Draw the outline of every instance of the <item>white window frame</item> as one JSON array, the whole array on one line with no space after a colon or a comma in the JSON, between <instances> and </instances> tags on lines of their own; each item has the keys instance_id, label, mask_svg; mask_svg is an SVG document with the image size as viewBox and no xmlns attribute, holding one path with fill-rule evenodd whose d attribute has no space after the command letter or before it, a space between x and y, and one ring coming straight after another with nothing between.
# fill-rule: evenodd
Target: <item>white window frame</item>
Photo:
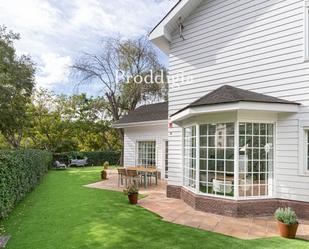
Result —
<instances>
[{"instance_id":1,"label":"white window frame","mask_svg":"<svg viewBox=\"0 0 309 249\"><path fill-rule=\"evenodd\" d=\"M309 61L309 0L304 0L304 57L305 61Z\"/></svg>"},{"instance_id":2,"label":"white window frame","mask_svg":"<svg viewBox=\"0 0 309 249\"><path fill-rule=\"evenodd\" d=\"M158 167L157 148L157 143L156 139L139 139L141 140L136 140L136 151L135 155L136 153L136 158L135 162L136 166L139 165L139 143L142 142L154 142L155 144L155 166Z\"/></svg>"},{"instance_id":3,"label":"white window frame","mask_svg":"<svg viewBox=\"0 0 309 249\"><path fill-rule=\"evenodd\" d=\"M192 122L187 124L182 127L182 151L183 179L183 187L189 190L194 192L199 195L212 197L217 198L229 199L236 200L250 200L269 199L276 198L276 188L275 184L276 180L276 171L277 159L276 161L277 154L276 150L277 132L277 122L273 120L269 120L265 119L258 120L246 119L239 118L236 120L228 119L223 121L203 122L204 121ZM272 124L273 126L273 172L272 170L273 177L271 180L272 184L268 185L268 195L262 196L249 196L243 197L239 196L239 188L238 184L234 184L234 196L226 196L216 195L205 193L199 192L199 177L200 173L199 156L199 150L200 136L199 132L200 125L203 125L211 123L234 123L235 127L234 134L235 143L234 144L234 182L239 183L239 170L237 166L239 162L239 123L242 122ZM184 155L184 129L192 126L196 127L196 183L196 187L194 188L185 185L184 174L185 176ZM308 125L308 132L309 130L309 123ZM309 177L309 170L308 175Z\"/></svg>"}]
</instances>

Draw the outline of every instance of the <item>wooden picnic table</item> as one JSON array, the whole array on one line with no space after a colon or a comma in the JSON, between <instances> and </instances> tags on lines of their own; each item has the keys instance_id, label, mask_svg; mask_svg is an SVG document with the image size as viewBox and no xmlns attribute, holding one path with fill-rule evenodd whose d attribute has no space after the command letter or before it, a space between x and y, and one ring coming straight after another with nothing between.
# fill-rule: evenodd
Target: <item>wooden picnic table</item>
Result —
<instances>
[{"instance_id":1,"label":"wooden picnic table","mask_svg":"<svg viewBox=\"0 0 309 249\"><path fill-rule=\"evenodd\" d=\"M137 166L135 167L127 167L128 170L135 170L139 173L144 176L144 187L147 188L148 180L148 174L154 174L155 176L156 182L156 186L158 182L158 174L160 171L155 168L151 167L152 168L148 168L143 166Z\"/></svg>"}]
</instances>

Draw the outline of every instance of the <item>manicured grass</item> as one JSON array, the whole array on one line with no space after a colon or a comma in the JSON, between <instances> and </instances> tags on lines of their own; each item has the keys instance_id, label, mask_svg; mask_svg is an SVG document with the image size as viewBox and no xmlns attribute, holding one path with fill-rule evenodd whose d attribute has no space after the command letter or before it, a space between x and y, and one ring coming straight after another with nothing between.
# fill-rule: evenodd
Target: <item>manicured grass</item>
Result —
<instances>
[{"instance_id":1,"label":"manicured grass","mask_svg":"<svg viewBox=\"0 0 309 249\"><path fill-rule=\"evenodd\" d=\"M150 249L154 248L158 249L171 248L175 249L182 248L248 248L252 249L263 248L309 248L309 242L298 240L286 240L279 238L262 239L245 241L219 234L204 231L162 221L158 216L149 212L141 207L129 205L126 197L121 193L83 187L82 185L98 181L101 168L72 169L64 171L50 171L40 186L23 201L17 207L7 220L3 222L7 231L12 237L6 248L11 249L71 249L132 248L136 249L145 248Z\"/></svg>"}]
</instances>

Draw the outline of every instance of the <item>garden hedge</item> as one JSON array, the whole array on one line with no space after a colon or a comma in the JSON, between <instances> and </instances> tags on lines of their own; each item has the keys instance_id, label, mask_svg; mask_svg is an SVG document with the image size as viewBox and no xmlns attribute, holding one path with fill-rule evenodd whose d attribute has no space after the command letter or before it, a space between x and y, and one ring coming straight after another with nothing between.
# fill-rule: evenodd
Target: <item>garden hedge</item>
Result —
<instances>
[{"instance_id":1,"label":"garden hedge","mask_svg":"<svg viewBox=\"0 0 309 249\"><path fill-rule=\"evenodd\" d=\"M23 199L27 194L35 188L48 170L48 167L51 166L52 160L52 154L46 151L34 150L20 150L10 151L4 150L6 151L0 151L0 219L6 217L19 201Z\"/></svg>"},{"instance_id":2,"label":"garden hedge","mask_svg":"<svg viewBox=\"0 0 309 249\"><path fill-rule=\"evenodd\" d=\"M75 152L55 153L54 156L54 160L57 160L63 163L69 164L71 159L82 159L87 157L88 159L88 166L101 166L106 161L108 161L110 165L115 165L119 164L121 152L119 151L97 151L95 152Z\"/></svg>"}]
</instances>

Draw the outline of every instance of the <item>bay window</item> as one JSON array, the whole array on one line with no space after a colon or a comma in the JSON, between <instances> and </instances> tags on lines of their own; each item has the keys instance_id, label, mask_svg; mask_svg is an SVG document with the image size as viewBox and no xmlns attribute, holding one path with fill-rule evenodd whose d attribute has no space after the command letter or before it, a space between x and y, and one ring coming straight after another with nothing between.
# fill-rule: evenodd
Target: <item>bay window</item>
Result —
<instances>
[{"instance_id":1,"label":"bay window","mask_svg":"<svg viewBox=\"0 0 309 249\"><path fill-rule=\"evenodd\" d=\"M184 185L194 189L202 194L220 196L231 198L243 198L266 197L271 195L273 183L273 160L274 128L272 123L234 122L226 123L212 123L195 125L184 129Z\"/></svg>"}]
</instances>

